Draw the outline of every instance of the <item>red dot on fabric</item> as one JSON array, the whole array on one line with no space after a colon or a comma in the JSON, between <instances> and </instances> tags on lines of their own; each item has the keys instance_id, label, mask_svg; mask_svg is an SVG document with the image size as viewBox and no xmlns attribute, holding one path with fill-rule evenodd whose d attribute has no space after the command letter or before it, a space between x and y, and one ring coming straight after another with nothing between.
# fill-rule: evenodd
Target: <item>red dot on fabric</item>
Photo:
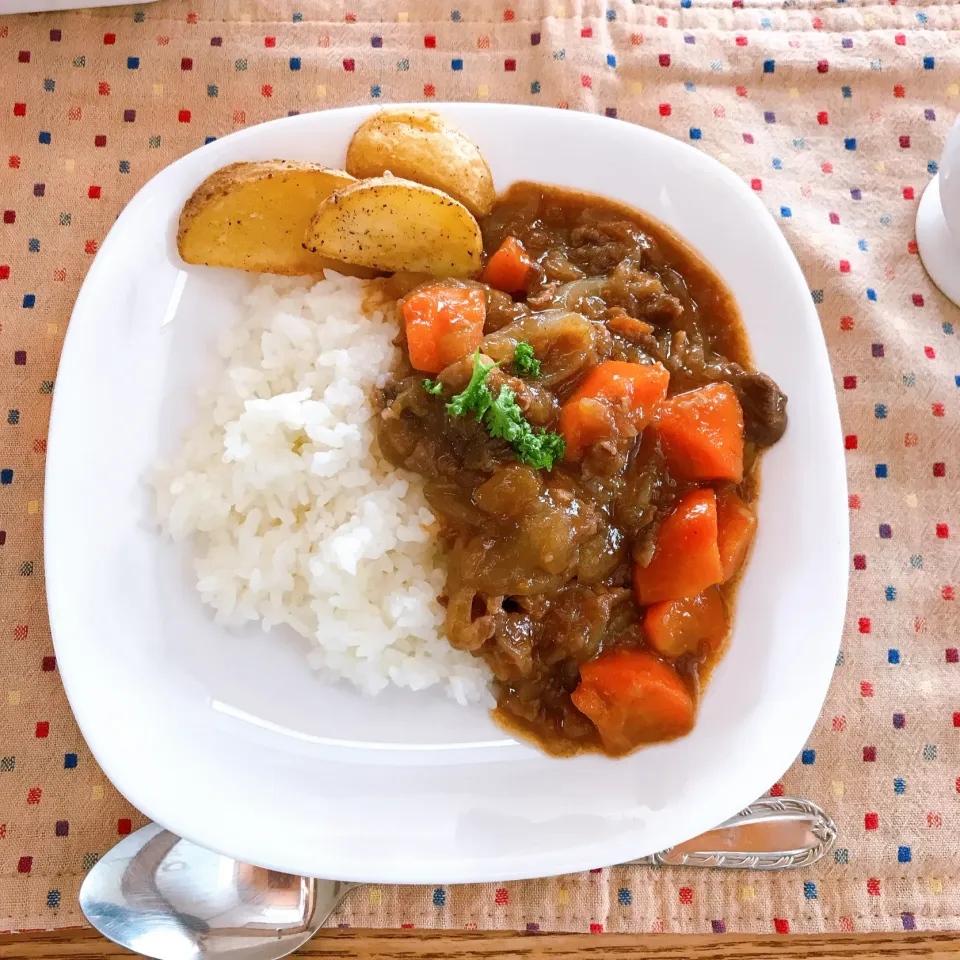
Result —
<instances>
[{"instance_id":1,"label":"red dot on fabric","mask_svg":"<svg viewBox=\"0 0 960 960\"><path fill-rule=\"evenodd\" d=\"M667 103L661 103L659 106L659 115L663 117L671 116L672 110L671 104Z\"/></svg>"},{"instance_id":2,"label":"red dot on fabric","mask_svg":"<svg viewBox=\"0 0 960 960\"><path fill-rule=\"evenodd\" d=\"M273 94L273 88L271 84L262 84L260 91L262 96L266 98L271 98Z\"/></svg>"},{"instance_id":3,"label":"red dot on fabric","mask_svg":"<svg viewBox=\"0 0 960 960\"><path fill-rule=\"evenodd\" d=\"M743 35L738 35L735 40L736 45L740 47L744 47L748 45L748 38Z\"/></svg>"},{"instance_id":4,"label":"red dot on fabric","mask_svg":"<svg viewBox=\"0 0 960 960\"><path fill-rule=\"evenodd\" d=\"M355 72L355 62L353 58L348 58L342 60L343 69L347 72Z\"/></svg>"},{"instance_id":5,"label":"red dot on fabric","mask_svg":"<svg viewBox=\"0 0 960 960\"><path fill-rule=\"evenodd\" d=\"M193 62L192 58L186 57L181 59L181 71L191 71L193 67Z\"/></svg>"},{"instance_id":6,"label":"red dot on fabric","mask_svg":"<svg viewBox=\"0 0 960 960\"><path fill-rule=\"evenodd\" d=\"M24 117L26 114L26 103L16 103L14 106L14 115L18 117Z\"/></svg>"},{"instance_id":7,"label":"red dot on fabric","mask_svg":"<svg viewBox=\"0 0 960 960\"><path fill-rule=\"evenodd\" d=\"M426 97L434 97L436 93L435 86L432 84L426 84L423 88L423 95Z\"/></svg>"},{"instance_id":8,"label":"red dot on fabric","mask_svg":"<svg viewBox=\"0 0 960 960\"><path fill-rule=\"evenodd\" d=\"M658 57L659 66L665 68L671 66L671 58L670 54L660 54Z\"/></svg>"},{"instance_id":9,"label":"red dot on fabric","mask_svg":"<svg viewBox=\"0 0 960 960\"><path fill-rule=\"evenodd\" d=\"M954 589L952 585L945 585L942 589L941 593L943 600L953 600L955 596Z\"/></svg>"},{"instance_id":10,"label":"red dot on fabric","mask_svg":"<svg viewBox=\"0 0 960 960\"><path fill-rule=\"evenodd\" d=\"M424 35L424 47L430 49L436 48L436 35Z\"/></svg>"},{"instance_id":11,"label":"red dot on fabric","mask_svg":"<svg viewBox=\"0 0 960 960\"><path fill-rule=\"evenodd\" d=\"M865 570L867 565L865 555L861 554L854 555L853 561L854 569L857 570Z\"/></svg>"},{"instance_id":12,"label":"red dot on fabric","mask_svg":"<svg viewBox=\"0 0 960 960\"><path fill-rule=\"evenodd\" d=\"M858 629L861 634L869 634L871 631L871 619L866 617L862 617L858 619Z\"/></svg>"},{"instance_id":13,"label":"red dot on fabric","mask_svg":"<svg viewBox=\"0 0 960 960\"><path fill-rule=\"evenodd\" d=\"M876 747L874 746L863 747L863 762L876 762Z\"/></svg>"},{"instance_id":14,"label":"red dot on fabric","mask_svg":"<svg viewBox=\"0 0 960 960\"><path fill-rule=\"evenodd\" d=\"M931 412L933 416L938 417L943 417L945 414L945 405L940 402L936 402L931 404Z\"/></svg>"},{"instance_id":15,"label":"red dot on fabric","mask_svg":"<svg viewBox=\"0 0 960 960\"><path fill-rule=\"evenodd\" d=\"M735 89L738 96L743 97L747 97L747 88L744 86L737 86Z\"/></svg>"},{"instance_id":16,"label":"red dot on fabric","mask_svg":"<svg viewBox=\"0 0 960 960\"><path fill-rule=\"evenodd\" d=\"M132 821L128 818L122 818L117 820L117 832L121 835L127 835L131 833L132 829Z\"/></svg>"},{"instance_id":17,"label":"red dot on fabric","mask_svg":"<svg viewBox=\"0 0 960 960\"><path fill-rule=\"evenodd\" d=\"M22 856L18 859L17 866L17 872L23 874L27 874L31 872L33 859L31 856Z\"/></svg>"},{"instance_id":18,"label":"red dot on fabric","mask_svg":"<svg viewBox=\"0 0 960 960\"><path fill-rule=\"evenodd\" d=\"M780 918L774 918L774 927L777 934L789 934L790 927L788 919Z\"/></svg>"},{"instance_id":19,"label":"red dot on fabric","mask_svg":"<svg viewBox=\"0 0 960 960\"><path fill-rule=\"evenodd\" d=\"M585 27L581 29L581 38L588 39L592 38L593 32L591 27Z\"/></svg>"},{"instance_id":20,"label":"red dot on fabric","mask_svg":"<svg viewBox=\"0 0 960 960\"><path fill-rule=\"evenodd\" d=\"M682 887L678 890L680 903L688 905L693 903L693 890L689 887Z\"/></svg>"},{"instance_id":21,"label":"red dot on fabric","mask_svg":"<svg viewBox=\"0 0 960 960\"><path fill-rule=\"evenodd\" d=\"M854 329L855 324L853 318L849 316L844 316L840 318L840 327L842 331L850 331Z\"/></svg>"},{"instance_id":22,"label":"red dot on fabric","mask_svg":"<svg viewBox=\"0 0 960 960\"><path fill-rule=\"evenodd\" d=\"M104 135L96 135L94 139L94 143L95 147L101 148L106 146L107 142L107 137Z\"/></svg>"},{"instance_id":23,"label":"red dot on fabric","mask_svg":"<svg viewBox=\"0 0 960 960\"><path fill-rule=\"evenodd\" d=\"M871 878L867 880L867 891L870 896L880 896L880 880L876 878Z\"/></svg>"},{"instance_id":24,"label":"red dot on fabric","mask_svg":"<svg viewBox=\"0 0 960 960\"><path fill-rule=\"evenodd\" d=\"M925 356L929 359L935 359L936 355L934 347L928 345L924 347L924 352Z\"/></svg>"},{"instance_id":25,"label":"red dot on fabric","mask_svg":"<svg viewBox=\"0 0 960 960\"><path fill-rule=\"evenodd\" d=\"M849 273L851 269L850 261L841 260L839 265L839 269L841 273Z\"/></svg>"},{"instance_id":26,"label":"red dot on fabric","mask_svg":"<svg viewBox=\"0 0 960 960\"><path fill-rule=\"evenodd\" d=\"M56 657L52 655L42 657L41 666L43 672L50 672L56 669Z\"/></svg>"},{"instance_id":27,"label":"red dot on fabric","mask_svg":"<svg viewBox=\"0 0 960 960\"><path fill-rule=\"evenodd\" d=\"M879 825L879 815L876 813L867 813L864 818L864 826L866 830L876 830Z\"/></svg>"},{"instance_id":28,"label":"red dot on fabric","mask_svg":"<svg viewBox=\"0 0 960 960\"><path fill-rule=\"evenodd\" d=\"M0 265L0 280L5 280L9 278L10 274L10 269L9 265Z\"/></svg>"},{"instance_id":29,"label":"red dot on fabric","mask_svg":"<svg viewBox=\"0 0 960 960\"><path fill-rule=\"evenodd\" d=\"M910 148L911 144L911 139L909 135L904 135L899 137L899 144L902 149L906 149Z\"/></svg>"},{"instance_id":30,"label":"red dot on fabric","mask_svg":"<svg viewBox=\"0 0 960 960\"><path fill-rule=\"evenodd\" d=\"M276 46L276 36L265 36L264 39L264 46L268 48L272 48Z\"/></svg>"},{"instance_id":31,"label":"red dot on fabric","mask_svg":"<svg viewBox=\"0 0 960 960\"><path fill-rule=\"evenodd\" d=\"M101 196L101 187L98 185L91 185L88 190L88 198L93 199L99 199Z\"/></svg>"},{"instance_id":32,"label":"red dot on fabric","mask_svg":"<svg viewBox=\"0 0 960 960\"><path fill-rule=\"evenodd\" d=\"M3 224L13 224L16 220L16 212L13 210L5 210L3 213Z\"/></svg>"},{"instance_id":33,"label":"red dot on fabric","mask_svg":"<svg viewBox=\"0 0 960 960\"><path fill-rule=\"evenodd\" d=\"M31 58L30 51L19 51L18 58L18 62L23 63L29 63Z\"/></svg>"},{"instance_id":34,"label":"red dot on fabric","mask_svg":"<svg viewBox=\"0 0 960 960\"><path fill-rule=\"evenodd\" d=\"M905 186L902 191L903 198L906 200L913 200L915 196L915 192L913 186Z\"/></svg>"},{"instance_id":35,"label":"red dot on fabric","mask_svg":"<svg viewBox=\"0 0 960 960\"><path fill-rule=\"evenodd\" d=\"M757 192L762 191L762 180L758 178L752 178L750 184L752 189Z\"/></svg>"},{"instance_id":36,"label":"red dot on fabric","mask_svg":"<svg viewBox=\"0 0 960 960\"><path fill-rule=\"evenodd\" d=\"M592 88L592 80L590 76L585 74L581 76L581 85L585 88Z\"/></svg>"},{"instance_id":37,"label":"red dot on fabric","mask_svg":"<svg viewBox=\"0 0 960 960\"><path fill-rule=\"evenodd\" d=\"M851 390L857 388L857 377L854 375L843 376L843 385L844 389Z\"/></svg>"},{"instance_id":38,"label":"red dot on fabric","mask_svg":"<svg viewBox=\"0 0 960 960\"><path fill-rule=\"evenodd\" d=\"M960 662L960 650L957 648L947 648L945 651L945 661L948 663L956 663Z\"/></svg>"},{"instance_id":39,"label":"red dot on fabric","mask_svg":"<svg viewBox=\"0 0 960 960\"><path fill-rule=\"evenodd\" d=\"M949 538L949 528L947 523L936 523L936 536L940 539L945 539Z\"/></svg>"},{"instance_id":40,"label":"red dot on fabric","mask_svg":"<svg viewBox=\"0 0 960 960\"><path fill-rule=\"evenodd\" d=\"M850 450L854 450L858 448L858 435L846 435L844 442L845 449Z\"/></svg>"},{"instance_id":41,"label":"red dot on fabric","mask_svg":"<svg viewBox=\"0 0 960 960\"><path fill-rule=\"evenodd\" d=\"M116 41L116 35L113 33L106 33L103 38L103 43L106 45L114 45Z\"/></svg>"},{"instance_id":42,"label":"red dot on fabric","mask_svg":"<svg viewBox=\"0 0 960 960\"><path fill-rule=\"evenodd\" d=\"M515 12L511 9L506 9L503 14L503 20L506 22L511 22L515 20Z\"/></svg>"},{"instance_id":43,"label":"red dot on fabric","mask_svg":"<svg viewBox=\"0 0 960 960\"><path fill-rule=\"evenodd\" d=\"M906 39L905 34L899 33L895 35L894 41L896 45L905 46L906 44Z\"/></svg>"},{"instance_id":44,"label":"red dot on fabric","mask_svg":"<svg viewBox=\"0 0 960 960\"><path fill-rule=\"evenodd\" d=\"M41 721L36 724L35 733L35 738L48 738L50 726L49 721Z\"/></svg>"},{"instance_id":45,"label":"red dot on fabric","mask_svg":"<svg viewBox=\"0 0 960 960\"><path fill-rule=\"evenodd\" d=\"M827 60L823 59L818 61L817 65L817 69L818 73L824 74L828 72L829 68L829 64Z\"/></svg>"},{"instance_id":46,"label":"red dot on fabric","mask_svg":"<svg viewBox=\"0 0 960 960\"><path fill-rule=\"evenodd\" d=\"M848 508L852 510L859 510L861 507L861 500L859 495L855 494L849 494L848 497Z\"/></svg>"},{"instance_id":47,"label":"red dot on fabric","mask_svg":"<svg viewBox=\"0 0 960 960\"><path fill-rule=\"evenodd\" d=\"M861 697L872 697L874 693L874 690L872 682L866 681L861 681L860 688Z\"/></svg>"},{"instance_id":48,"label":"red dot on fabric","mask_svg":"<svg viewBox=\"0 0 960 960\"><path fill-rule=\"evenodd\" d=\"M187 123L191 122L191 111L187 109L182 109L178 111L178 121L181 123Z\"/></svg>"},{"instance_id":49,"label":"red dot on fabric","mask_svg":"<svg viewBox=\"0 0 960 960\"><path fill-rule=\"evenodd\" d=\"M944 478L946 474L945 462L934 462L932 470L934 478Z\"/></svg>"},{"instance_id":50,"label":"red dot on fabric","mask_svg":"<svg viewBox=\"0 0 960 960\"><path fill-rule=\"evenodd\" d=\"M909 254L914 255L918 254L918 246L916 241L912 240L907 242L907 250Z\"/></svg>"},{"instance_id":51,"label":"red dot on fabric","mask_svg":"<svg viewBox=\"0 0 960 960\"><path fill-rule=\"evenodd\" d=\"M778 782L774 784L771 788L769 792L772 797L776 797L783 796L785 791L783 784Z\"/></svg>"},{"instance_id":52,"label":"red dot on fabric","mask_svg":"<svg viewBox=\"0 0 960 960\"><path fill-rule=\"evenodd\" d=\"M495 892L495 903L499 905L505 905L509 903L509 891L505 888L500 887Z\"/></svg>"}]
</instances>

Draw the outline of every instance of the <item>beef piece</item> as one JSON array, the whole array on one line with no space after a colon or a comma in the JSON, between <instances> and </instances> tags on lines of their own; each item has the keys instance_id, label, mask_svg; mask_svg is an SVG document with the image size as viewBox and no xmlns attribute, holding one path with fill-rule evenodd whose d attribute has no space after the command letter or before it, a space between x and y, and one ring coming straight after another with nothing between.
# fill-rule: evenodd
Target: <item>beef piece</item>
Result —
<instances>
[{"instance_id":1,"label":"beef piece","mask_svg":"<svg viewBox=\"0 0 960 960\"><path fill-rule=\"evenodd\" d=\"M787 421L786 407L787 397L770 377L761 372L740 375L733 382L744 412L745 438L761 447L771 446L781 438L786 429Z\"/></svg>"}]
</instances>

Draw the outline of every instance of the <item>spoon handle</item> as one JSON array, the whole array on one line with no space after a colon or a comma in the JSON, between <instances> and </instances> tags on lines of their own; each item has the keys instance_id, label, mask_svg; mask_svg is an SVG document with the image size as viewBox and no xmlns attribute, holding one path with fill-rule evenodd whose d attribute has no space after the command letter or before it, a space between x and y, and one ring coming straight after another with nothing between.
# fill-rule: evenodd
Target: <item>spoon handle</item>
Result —
<instances>
[{"instance_id":1,"label":"spoon handle","mask_svg":"<svg viewBox=\"0 0 960 960\"><path fill-rule=\"evenodd\" d=\"M808 866L819 860L833 845L837 834L836 824L817 805L807 800L787 797L770 797L760 799L716 828L666 850L626 862L631 865L682 866L733 869L778 870Z\"/></svg>"}]
</instances>

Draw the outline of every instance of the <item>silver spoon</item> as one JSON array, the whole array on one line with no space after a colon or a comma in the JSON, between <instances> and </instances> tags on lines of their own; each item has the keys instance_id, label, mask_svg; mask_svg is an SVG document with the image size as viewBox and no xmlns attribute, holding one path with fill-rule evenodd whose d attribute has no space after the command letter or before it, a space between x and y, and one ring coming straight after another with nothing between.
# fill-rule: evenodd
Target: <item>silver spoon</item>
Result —
<instances>
[{"instance_id":1,"label":"silver spoon","mask_svg":"<svg viewBox=\"0 0 960 960\"><path fill-rule=\"evenodd\" d=\"M294 876L244 864L204 849L152 823L122 840L93 867L80 888L79 903L87 919L106 938L134 952L160 960L196 960L212 956L234 960L279 960L310 939L350 891L361 884ZM836 837L835 824L813 802L791 798L764 798L713 830L669 849L628 863L752 869L782 869L813 864L829 849Z\"/></svg>"}]
</instances>

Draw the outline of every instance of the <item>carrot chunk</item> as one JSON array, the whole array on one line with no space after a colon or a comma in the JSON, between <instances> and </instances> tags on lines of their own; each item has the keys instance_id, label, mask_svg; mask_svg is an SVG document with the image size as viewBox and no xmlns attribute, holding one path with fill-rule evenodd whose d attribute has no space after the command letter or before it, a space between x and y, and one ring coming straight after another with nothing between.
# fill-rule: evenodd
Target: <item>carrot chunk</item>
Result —
<instances>
[{"instance_id":1,"label":"carrot chunk","mask_svg":"<svg viewBox=\"0 0 960 960\"><path fill-rule=\"evenodd\" d=\"M752 509L731 489L717 496L718 547L722 564L724 581L728 580L736 574L744 562L757 526L757 518Z\"/></svg>"},{"instance_id":2,"label":"carrot chunk","mask_svg":"<svg viewBox=\"0 0 960 960\"><path fill-rule=\"evenodd\" d=\"M667 466L675 479L691 481L714 480L729 480L738 484L743 475L744 422L742 409L734 389L726 383L715 383L675 396L661 404L657 414L657 426Z\"/></svg>"},{"instance_id":3,"label":"carrot chunk","mask_svg":"<svg viewBox=\"0 0 960 960\"><path fill-rule=\"evenodd\" d=\"M633 579L637 602L643 606L662 601L676 600L695 596L708 587L722 582L723 576L718 544L716 496L712 489L694 490L685 496L662 522L658 532L653 556L646 567L634 566Z\"/></svg>"},{"instance_id":4,"label":"carrot chunk","mask_svg":"<svg viewBox=\"0 0 960 960\"><path fill-rule=\"evenodd\" d=\"M606 751L615 755L624 754L642 744L671 739L688 733L694 725L695 707L691 694L674 668L646 650L614 649L580 666L580 683L571 696L574 705L595 723Z\"/></svg>"},{"instance_id":5,"label":"carrot chunk","mask_svg":"<svg viewBox=\"0 0 960 960\"><path fill-rule=\"evenodd\" d=\"M509 293L520 293L525 291L528 278L533 264L521 241L510 235L490 258L481 276L481 281L499 290Z\"/></svg>"},{"instance_id":6,"label":"carrot chunk","mask_svg":"<svg viewBox=\"0 0 960 960\"><path fill-rule=\"evenodd\" d=\"M718 587L711 586L696 596L679 600L659 602L650 606L646 611L643 622L645 634L651 646L662 656L675 658L687 653L696 653L704 646L711 652L719 648L727 634L728 624L726 612Z\"/></svg>"},{"instance_id":7,"label":"carrot chunk","mask_svg":"<svg viewBox=\"0 0 960 960\"><path fill-rule=\"evenodd\" d=\"M580 460L589 445L616 435L618 417L625 417L638 433L651 420L666 395L670 373L660 364L642 364L618 361L606 361L592 370L562 407L559 420L560 430L567 444L566 460Z\"/></svg>"},{"instance_id":8,"label":"carrot chunk","mask_svg":"<svg viewBox=\"0 0 960 960\"><path fill-rule=\"evenodd\" d=\"M405 326L410 361L416 369L437 374L450 364L475 351L482 341L486 309L486 296L480 287L458 287L435 284L415 290L402 300L400 307Z\"/></svg>"}]
</instances>

